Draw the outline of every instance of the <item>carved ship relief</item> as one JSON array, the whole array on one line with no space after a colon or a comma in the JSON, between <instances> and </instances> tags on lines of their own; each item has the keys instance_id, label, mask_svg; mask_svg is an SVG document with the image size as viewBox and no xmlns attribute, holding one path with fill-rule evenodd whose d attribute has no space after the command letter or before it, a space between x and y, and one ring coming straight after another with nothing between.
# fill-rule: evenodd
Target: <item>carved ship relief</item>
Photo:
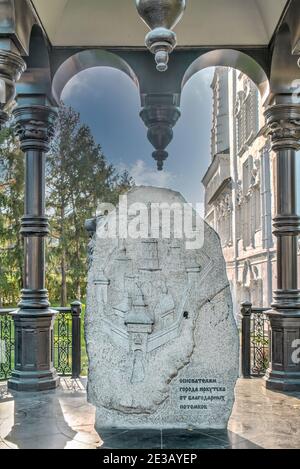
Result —
<instances>
[{"instance_id":1,"label":"carved ship relief","mask_svg":"<svg viewBox=\"0 0 300 469\"><path fill-rule=\"evenodd\" d=\"M103 330L115 345L125 350L130 356L132 370L130 383L135 384L143 382L145 375L145 361L148 354L167 344L181 335L183 321L187 319L185 310L193 289L207 277L213 268L213 262L205 255L205 268L194 262L187 267L184 272L186 279L180 301L176 300L167 284L167 280L159 265L158 250L158 241L148 240L141 243L145 259L140 259L138 271L131 274L127 272L131 270L129 264L131 260L123 243L115 261L127 265L123 273L121 296L121 301L113 302L115 295L113 291L110 292L111 283L102 270L100 278L94 283L97 288L97 298L105 313L102 318L102 324ZM150 307L147 296L143 290L146 283L151 285L150 290L155 291L157 297L157 285L159 284L160 294L154 306ZM149 274L147 281L143 283L145 272ZM173 243L174 250L179 248Z\"/></svg>"}]
</instances>

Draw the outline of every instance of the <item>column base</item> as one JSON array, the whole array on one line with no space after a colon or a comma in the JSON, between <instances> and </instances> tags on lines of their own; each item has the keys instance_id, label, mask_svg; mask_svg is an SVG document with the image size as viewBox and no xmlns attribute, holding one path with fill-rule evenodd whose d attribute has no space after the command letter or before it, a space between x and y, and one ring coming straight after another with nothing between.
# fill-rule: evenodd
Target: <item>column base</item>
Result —
<instances>
[{"instance_id":1,"label":"column base","mask_svg":"<svg viewBox=\"0 0 300 469\"><path fill-rule=\"evenodd\" d=\"M12 373L12 377L8 380L8 388L16 391L35 392L46 391L54 389L59 385L59 379L53 364L54 360L53 351L53 329L56 312L48 308L44 309L36 309L27 310L22 308L16 312L12 314L15 326L15 368Z\"/></svg>"},{"instance_id":2,"label":"column base","mask_svg":"<svg viewBox=\"0 0 300 469\"><path fill-rule=\"evenodd\" d=\"M268 313L270 324L270 364L265 376L265 387L270 390L286 392L300 392L300 311L296 310L273 310Z\"/></svg>"},{"instance_id":3,"label":"column base","mask_svg":"<svg viewBox=\"0 0 300 469\"><path fill-rule=\"evenodd\" d=\"M37 372L35 373L31 373L18 371L14 371L11 377L8 382L8 389L21 392L36 392L47 391L56 389L59 385L60 380L54 368L52 371L48 371L44 373Z\"/></svg>"},{"instance_id":4,"label":"column base","mask_svg":"<svg viewBox=\"0 0 300 469\"><path fill-rule=\"evenodd\" d=\"M285 392L300 392L300 373L284 373L268 370L264 378L265 384L266 389L271 390Z\"/></svg>"}]
</instances>

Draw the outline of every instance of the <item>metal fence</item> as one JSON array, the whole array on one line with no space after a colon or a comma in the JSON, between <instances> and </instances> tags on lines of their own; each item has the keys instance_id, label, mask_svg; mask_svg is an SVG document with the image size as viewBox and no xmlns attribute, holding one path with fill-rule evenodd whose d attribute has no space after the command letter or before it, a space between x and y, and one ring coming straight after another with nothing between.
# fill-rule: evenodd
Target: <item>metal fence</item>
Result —
<instances>
[{"instance_id":1,"label":"metal fence","mask_svg":"<svg viewBox=\"0 0 300 469\"><path fill-rule=\"evenodd\" d=\"M0 380L7 380L10 376L14 363L14 324L13 319L9 314L14 311L10 309L2 309L0 312Z\"/></svg>"},{"instance_id":2,"label":"metal fence","mask_svg":"<svg viewBox=\"0 0 300 469\"><path fill-rule=\"evenodd\" d=\"M244 302L241 307L242 324L241 337L241 359L242 375L244 378L248 378L252 376L263 376L268 368L269 362L269 344L270 338L269 321L266 313L270 308L261 308L253 307L251 303Z\"/></svg>"},{"instance_id":3,"label":"metal fence","mask_svg":"<svg viewBox=\"0 0 300 469\"><path fill-rule=\"evenodd\" d=\"M251 303L243 303L241 309L242 322L241 335L241 357L242 377L247 378L253 376L261 376L265 374L269 361L269 322L266 314L267 308L259 308L253 307ZM54 365L60 375L65 376L71 375L74 378L79 378L81 370L81 303L75 302L68 307L64 308L54 308L58 313L54 326L54 338L53 342L54 352ZM14 367L14 324L13 319L9 314L15 309L0 309L0 380L8 380Z\"/></svg>"},{"instance_id":4,"label":"metal fence","mask_svg":"<svg viewBox=\"0 0 300 469\"><path fill-rule=\"evenodd\" d=\"M73 302L70 307L62 308L52 308L58 312L54 326L54 337L53 341L54 355L54 364L57 371L60 375L65 376L69 375L76 379L80 376L81 368L81 314L82 308L80 302ZM11 314L16 309L0 309L0 381L8 380L14 367L14 349L15 345L14 334L14 322Z\"/></svg>"}]
</instances>

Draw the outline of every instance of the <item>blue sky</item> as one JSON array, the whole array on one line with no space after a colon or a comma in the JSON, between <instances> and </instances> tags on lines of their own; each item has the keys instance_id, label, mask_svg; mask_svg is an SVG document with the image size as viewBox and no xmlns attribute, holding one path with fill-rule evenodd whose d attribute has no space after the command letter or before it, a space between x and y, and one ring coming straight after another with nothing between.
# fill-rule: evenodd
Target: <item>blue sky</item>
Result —
<instances>
[{"instance_id":1,"label":"blue sky","mask_svg":"<svg viewBox=\"0 0 300 469\"><path fill-rule=\"evenodd\" d=\"M147 130L139 115L140 109L140 99L137 88L131 80L123 73L111 68L94 68L78 74L67 84L62 97L64 102L80 112L82 122L86 123L91 127L95 140L100 143L108 161L122 169L127 168L138 184L154 185L172 188L181 192L188 202L195 204L204 202L204 193L201 180L210 162L210 140L212 105L212 92L210 86L213 74L213 69L207 69L197 74L188 82L183 91L181 105L182 114L174 130L174 139L168 148L169 156L163 172L157 172L156 163L152 158L153 148L147 139Z\"/></svg>"}]
</instances>

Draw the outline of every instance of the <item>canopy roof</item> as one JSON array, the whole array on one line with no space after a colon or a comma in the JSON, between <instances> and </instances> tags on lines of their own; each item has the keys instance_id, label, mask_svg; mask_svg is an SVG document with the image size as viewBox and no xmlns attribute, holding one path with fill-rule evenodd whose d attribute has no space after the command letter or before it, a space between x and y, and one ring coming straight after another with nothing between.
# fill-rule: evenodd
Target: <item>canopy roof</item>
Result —
<instances>
[{"instance_id":1,"label":"canopy roof","mask_svg":"<svg viewBox=\"0 0 300 469\"><path fill-rule=\"evenodd\" d=\"M143 46L145 34L148 30L146 26L139 17L135 7L135 0L31 0L39 16L43 26L53 46L111 46L136 47ZM177 28L179 46L253 46L267 45L270 41L288 0L188 0L186 13Z\"/></svg>"}]
</instances>

